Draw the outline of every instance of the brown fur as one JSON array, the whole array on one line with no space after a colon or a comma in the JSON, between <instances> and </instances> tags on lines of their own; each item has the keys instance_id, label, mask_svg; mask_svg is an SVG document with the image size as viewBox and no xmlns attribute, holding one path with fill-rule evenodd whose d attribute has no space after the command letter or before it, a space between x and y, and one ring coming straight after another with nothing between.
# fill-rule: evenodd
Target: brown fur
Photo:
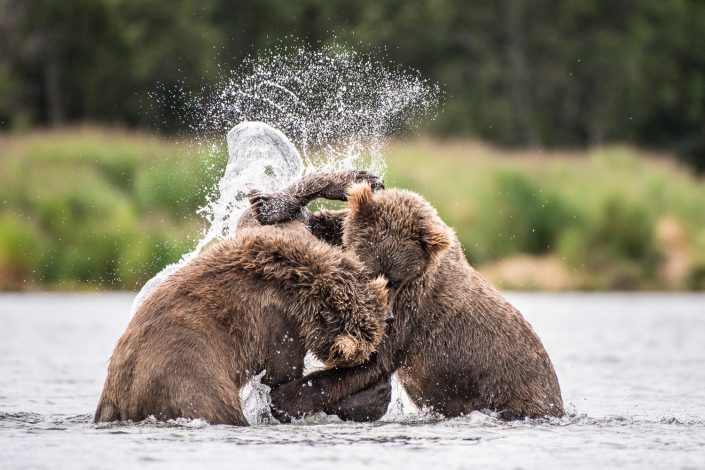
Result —
<instances>
[{"instance_id":1,"label":"brown fur","mask_svg":"<svg viewBox=\"0 0 705 470\"><path fill-rule=\"evenodd\" d=\"M290 222L279 227L242 227L235 237L217 244L164 281L147 297L113 351L104 388L94 421L141 420L152 414L159 419L202 418L213 424L246 425L239 398L239 390L253 376L266 368L262 382L274 387L302 376L304 352L310 350L330 366L348 366L362 363L375 349L383 335L387 301L386 282L383 278L372 279L362 264L352 256L314 238L300 222Z\"/></svg>"},{"instance_id":2,"label":"brown fur","mask_svg":"<svg viewBox=\"0 0 705 470\"><path fill-rule=\"evenodd\" d=\"M461 247L453 232L441 221L432 207L417 194L403 190L389 190L373 193L368 185L359 185L349 190L349 211L324 211L306 216L312 232L355 253L372 272L386 276L389 281L390 297L394 298L396 320L376 353L365 364L349 369L335 368L314 373L285 385L272 393L273 406L278 417L285 419L318 410L337 412L341 407L348 416L365 416L364 407L374 407L379 418L386 408L373 401L355 398L366 391L376 389L396 371L413 401L420 406L427 406L447 416L455 416L477 410L496 410L505 420L529 417L561 416L564 412L559 386L552 364L537 335L517 310L467 263ZM389 393L376 393L375 397L388 401ZM342 225L342 233L334 233Z\"/></svg>"}]
</instances>

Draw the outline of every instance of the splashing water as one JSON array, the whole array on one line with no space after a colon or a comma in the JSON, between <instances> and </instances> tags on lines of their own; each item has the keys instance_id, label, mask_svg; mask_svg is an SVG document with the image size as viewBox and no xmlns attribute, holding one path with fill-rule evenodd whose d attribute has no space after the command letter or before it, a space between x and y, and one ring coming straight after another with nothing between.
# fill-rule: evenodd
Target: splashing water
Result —
<instances>
[{"instance_id":1,"label":"splashing water","mask_svg":"<svg viewBox=\"0 0 705 470\"><path fill-rule=\"evenodd\" d=\"M269 192L280 190L302 176L313 172L349 169L365 169L382 176L385 169L382 148L390 135L414 126L415 119L429 118L440 97L439 88L418 76L415 72L379 62L365 56L339 49L312 51L302 47L283 47L247 61L211 96L195 96L190 110L194 133L203 137L227 133L228 163L213 195L199 211L210 224L193 251L183 256L179 262L168 266L147 282L135 298L131 311L131 317L154 288L196 256L213 241L233 236L239 219L249 205L248 194L253 189ZM250 423L270 422L267 387L260 383L261 375L252 380L241 392L245 412ZM397 412L402 413L402 392L395 392ZM309 370L321 364L308 354L306 362Z\"/></svg>"},{"instance_id":2,"label":"splashing water","mask_svg":"<svg viewBox=\"0 0 705 470\"><path fill-rule=\"evenodd\" d=\"M417 72L374 60L367 56L342 49L325 48L318 52L303 47L283 46L254 58L250 58L210 96L200 96L195 99L191 119L195 124L192 129L199 135L214 133L221 134L240 122L256 120L267 123L283 132L300 150L307 171L326 169L359 168L382 174L385 168L381 152L387 138L421 120L431 118L441 94L438 86L420 77Z\"/></svg>"},{"instance_id":3,"label":"splashing water","mask_svg":"<svg viewBox=\"0 0 705 470\"><path fill-rule=\"evenodd\" d=\"M258 122L244 122L234 127L228 132L227 137L229 159L223 176L218 183L218 198L210 201L208 205L200 210L206 217L209 222L209 229L197 244L193 251L183 256L178 263L170 264L145 284L136 297L131 310L131 317L150 293L164 280L199 254L212 241L232 236L235 231L239 217L249 205L248 194L253 189L271 192L282 188L291 183L302 175L303 165L301 157L293 144L279 131L264 123Z\"/></svg>"},{"instance_id":4,"label":"splashing water","mask_svg":"<svg viewBox=\"0 0 705 470\"><path fill-rule=\"evenodd\" d=\"M240 216L248 206L247 194L250 190L277 191L303 175L318 171L331 171L357 168L383 175L385 168L382 150L387 139L393 134L413 126L418 120L431 118L441 95L439 87L422 78L415 72L343 49L325 48L318 52L302 47L282 46L255 58L248 58L211 96L194 96L188 111L193 131L199 136L222 135L227 132L228 162L224 173L208 203L198 211L207 219L209 226L193 251L184 255L179 262L168 266L146 283L137 296L131 310L131 317L150 292L161 282L198 254L210 243L234 235Z\"/></svg>"}]
</instances>

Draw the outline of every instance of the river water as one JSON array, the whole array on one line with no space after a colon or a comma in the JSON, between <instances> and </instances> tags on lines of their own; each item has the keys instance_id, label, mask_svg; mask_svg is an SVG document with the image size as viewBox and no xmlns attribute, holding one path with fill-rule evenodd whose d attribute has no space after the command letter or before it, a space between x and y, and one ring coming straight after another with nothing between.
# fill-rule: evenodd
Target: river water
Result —
<instances>
[{"instance_id":1,"label":"river water","mask_svg":"<svg viewBox=\"0 0 705 470\"><path fill-rule=\"evenodd\" d=\"M92 425L92 415L104 381L109 354L126 325L133 294L32 295L0 295L0 469L25 468L180 468L247 467L326 468L496 468L705 468L705 295L613 294L509 294L509 298L535 327L554 363L571 416L546 422L501 422L481 412L454 419L390 412L382 422L370 424L342 423L331 417L316 419L313 424L260 425L243 428L208 425L201 421L164 423L146 422L130 425Z\"/></svg>"}]
</instances>

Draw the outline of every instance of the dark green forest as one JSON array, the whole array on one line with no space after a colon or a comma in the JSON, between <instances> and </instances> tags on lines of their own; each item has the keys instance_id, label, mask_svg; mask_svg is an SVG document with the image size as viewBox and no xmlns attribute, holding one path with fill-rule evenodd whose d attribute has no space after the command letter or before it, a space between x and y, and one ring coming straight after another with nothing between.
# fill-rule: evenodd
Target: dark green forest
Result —
<instances>
[{"instance_id":1,"label":"dark green forest","mask_svg":"<svg viewBox=\"0 0 705 470\"><path fill-rule=\"evenodd\" d=\"M187 124L180 113L184 91L199 90L215 84L250 53L300 40L315 48L339 44L414 68L441 85L446 93L440 114L427 130L436 134L479 137L505 146L570 147L626 142L676 153L702 172L705 168L705 2L698 0L533 0L470 1L452 0L357 0L237 0L0 0L0 127L11 130L85 122L116 124L159 130L166 133L183 132Z\"/></svg>"}]
</instances>

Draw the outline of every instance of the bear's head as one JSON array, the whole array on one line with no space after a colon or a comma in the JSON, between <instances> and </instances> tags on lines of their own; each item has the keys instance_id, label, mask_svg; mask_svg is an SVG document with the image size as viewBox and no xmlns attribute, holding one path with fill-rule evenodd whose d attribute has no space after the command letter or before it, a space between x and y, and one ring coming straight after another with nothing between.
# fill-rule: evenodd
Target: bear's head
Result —
<instances>
[{"instance_id":1,"label":"bear's head","mask_svg":"<svg viewBox=\"0 0 705 470\"><path fill-rule=\"evenodd\" d=\"M319 276L309 293L322 301L324 307L319 310L319 322L316 329L307 329L310 336L307 347L330 367L348 367L360 364L369 358L381 341L384 334L388 309L387 280L380 276L370 280L363 266L357 261L352 261L349 270Z\"/></svg>"},{"instance_id":2,"label":"bear's head","mask_svg":"<svg viewBox=\"0 0 705 470\"><path fill-rule=\"evenodd\" d=\"M348 191L349 213L345 220L343 232L343 242L345 249L354 253L373 274L387 277L390 297L394 296L397 290L407 282L424 275L440 258L453 243L453 238L448 228L442 223L435 210L427 201L417 194L403 189L390 189L373 192L369 184L362 183L351 186Z\"/></svg>"}]
</instances>

